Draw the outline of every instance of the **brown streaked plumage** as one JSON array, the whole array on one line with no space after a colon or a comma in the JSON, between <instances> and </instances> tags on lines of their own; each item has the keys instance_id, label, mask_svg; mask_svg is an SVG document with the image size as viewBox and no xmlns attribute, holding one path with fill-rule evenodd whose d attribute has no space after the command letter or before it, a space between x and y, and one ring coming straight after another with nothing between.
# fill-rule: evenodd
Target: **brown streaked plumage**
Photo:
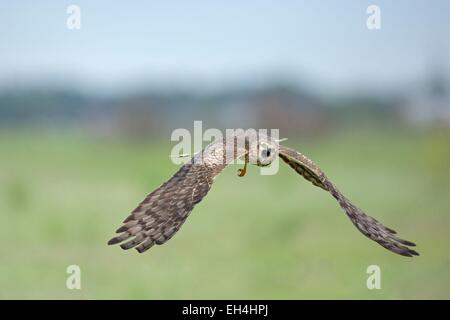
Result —
<instances>
[{"instance_id":1,"label":"brown streaked plumage","mask_svg":"<svg viewBox=\"0 0 450 320\"><path fill-rule=\"evenodd\" d=\"M315 185L329 192L338 202L341 207L345 212L357 229L367 237L389 250L400 255L411 257L420 254L406 246L415 246L415 244L409 241L401 239L395 236L396 231L386 227L373 218L364 213L361 209L352 204L331 182L315 163L295 150L281 146L279 150L279 155L285 162L306 179Z\"/></svg>"},{"instance_id":2,"label":"brown streaked plumage","mask_svg":"<svg viewBox=\"0 0 450 320\"><path fill-rule=\"evenodd\" d=\"M264 135L248 131L211 144L191 159L187 164L183 165L175 175L146 197L132 213L124 220L124 224L116 231L119 235L111 239L107 244L114 244L121 243L123 249L134 248L141 253L147 250L155 244L163 244L177 232L197 203L201 201L209 191L216 176L229 164L238 158L245 157L245 164L249 163L264 166L268 165L275 159L277 155L298 173L315 185L329 192L338 202L357 229L370 239L378 243L385 248L400 255L411 257L419 254L407 246L415 246L414 243L398 238L395 231L384 226L375 219L365 214L362 210L351 203L331 182L316 164L300 153L287 147L279 146L278 141ZM243 169L239 170L239 176L245 176L246 165Z\"/></svg>"}]
</instances>

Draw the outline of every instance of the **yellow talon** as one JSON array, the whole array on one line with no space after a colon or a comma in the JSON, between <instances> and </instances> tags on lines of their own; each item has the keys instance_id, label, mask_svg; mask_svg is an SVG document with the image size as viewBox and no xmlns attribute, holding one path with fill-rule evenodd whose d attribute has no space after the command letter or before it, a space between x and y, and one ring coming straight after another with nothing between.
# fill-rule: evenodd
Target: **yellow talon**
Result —
<instances>
[{"instance_id":1,"label":"yellow talon","mask_svg":"<svg viewBox=\"0 0 450 320\"><path fill-rule=\"evenodd\" d=\"M238 176L241 177L245 176L247 169L247 162L245 162L244 167L245 168L239 169L238 170Z\"/></svg>"},{"instance_id":2,"label":"yellow talon","mask_svg":"<svg viewBox=\"0 0 450 320\"><path fill-rule=\"evenodd\" d=\"M244 167L242 169L238 169L238 176L241 177L245 176L247 169L247 165L249 161L249 142L247 138L246 137L245 144L245 151L246 149L245 158Z\"/></svg>"}]
</instances>

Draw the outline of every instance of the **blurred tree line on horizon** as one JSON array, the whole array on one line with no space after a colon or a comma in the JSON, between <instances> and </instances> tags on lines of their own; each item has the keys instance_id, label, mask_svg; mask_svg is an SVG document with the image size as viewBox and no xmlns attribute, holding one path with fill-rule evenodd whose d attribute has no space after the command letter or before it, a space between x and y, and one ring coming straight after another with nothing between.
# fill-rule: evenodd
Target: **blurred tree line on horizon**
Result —
<instances>
[{"instance_id":1,"label":"blurred tree line on horizon","mask_svg":"<svg viewBox=\"0 0 450 320\"><path fill-rule=\"evenodd\" d=\"M99 95L83 92L74 88L48 87L13 87L0 89L0 126L10 128L20 128L25 126L78 127L98 135L128 136L136 140L164 136L174 128L192 126L193 120L204 120L208 127L225 128L280 128L283 135L290 134L316 135L331 130L336 126L370 122L391 123L398 125L414 125L450 128L450 85L445 76L436 74L420 83L418 87L405 94L398 90L396 94L356 93L331 99L300 86L292 81L276 81L260 86L242 86L227 87L213 92L182 89L159 89L151 88L130 93Z\"/></svg>"}]
</instances>

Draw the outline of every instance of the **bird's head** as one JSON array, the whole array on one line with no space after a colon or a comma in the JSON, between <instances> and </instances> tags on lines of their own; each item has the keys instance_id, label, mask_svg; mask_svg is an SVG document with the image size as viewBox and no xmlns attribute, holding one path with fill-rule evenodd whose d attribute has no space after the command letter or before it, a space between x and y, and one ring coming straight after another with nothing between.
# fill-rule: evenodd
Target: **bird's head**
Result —
<instances>
[{"instance_id":1,"label":"bird's head","mask_svg":"<svg viewBox=\"0 0 450 320\"><path fill-rule=\"evenodd\" d=\"M268 136L260 134L248 136L248 160L250 164L256 165L260 167L264 167L269 165L275 160L278 153L279 146L278 141Z\"/></svg>"}]
</instances>

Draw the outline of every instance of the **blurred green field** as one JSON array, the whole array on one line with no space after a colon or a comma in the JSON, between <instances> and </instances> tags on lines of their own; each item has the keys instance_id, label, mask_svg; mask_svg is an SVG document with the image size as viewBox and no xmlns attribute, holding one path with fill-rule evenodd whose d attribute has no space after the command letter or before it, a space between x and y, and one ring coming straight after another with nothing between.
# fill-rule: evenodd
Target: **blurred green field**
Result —
<instances>
[{"instance_id":1,"label":"blurred green field","mask_svg":"<svg viewBox=\"0 0 450 320\"><path fill-rule=\"evenodd\" d=\"M355 130L344 130L315 139L290 137L284 144L298 149L319 164L336 185L356 204L407 239L416 242L421 256L413 259L395 255L367 239L356 230L331 196L310 184L281 162L278 175L261 177L257 168L252 166L246 178L237 178L237 166L229 167L216 181L211 192L195 209L180 231L165 246L156 246L144 255L105 245L121 222L143 197L172 175L177 168L168 158L172 145L168 142L141 144L88 138L83 135L65 132L0 131L0 213L2 221L0 256L0 298L115 299L119 298L146 299L301 299L316 298L385 299L450 298L450 133L446 131L420 131L366 128ZM80 265L82 272L82 290L66 289L66 267L72 264ZM373 264L379 265L382 271L381 290L368 290L366 268Z\"/></svg>"}]
</instances>

